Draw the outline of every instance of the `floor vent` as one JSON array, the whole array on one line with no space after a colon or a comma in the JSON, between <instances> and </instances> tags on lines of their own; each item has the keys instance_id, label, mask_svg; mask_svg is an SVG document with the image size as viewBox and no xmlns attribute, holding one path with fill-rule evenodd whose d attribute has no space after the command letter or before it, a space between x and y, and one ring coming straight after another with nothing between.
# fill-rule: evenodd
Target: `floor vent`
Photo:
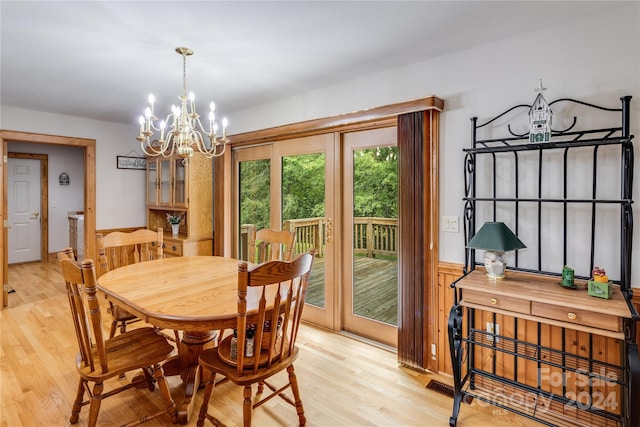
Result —
<instances>
[{"instance_id":1,"label":"floor vent","mask_svg":"<svg viewBox=\"0 0 640 427\"><path fill-rule=\"evenodd\" d=\"M454 397L454 388L447 384L440 382L436 380L431 380L426 386L427 389L446 395L452 398ZM466 394L463 399L464 403L471 404L473 397Z\"/></svg>"}]
</instances>

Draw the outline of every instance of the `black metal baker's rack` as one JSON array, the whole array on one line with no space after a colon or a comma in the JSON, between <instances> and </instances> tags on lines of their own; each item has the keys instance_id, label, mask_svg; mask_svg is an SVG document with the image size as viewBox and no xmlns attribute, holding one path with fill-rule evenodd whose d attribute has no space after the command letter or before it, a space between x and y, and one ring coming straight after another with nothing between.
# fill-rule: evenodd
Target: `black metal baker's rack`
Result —
<instances>
[{"instance_id":1,"label":"black metal baker's rack","mask_svg":"<svg viewBox=\"0 0 640 427\"><path fill-rule=\"evenodd\" d=\"M482 203L492 214L492 218L481 218L495 221L499 207L507 205L513 214L513 231L519 235L521 209L537 208L535 231L537 252L533 264L521 265L517 251L514 265L508 269L548 276L562 276L562 266L558 270L545 268L550 263L544 263L543 226L542 206L560 206L562 211L562 234L554 241L560 245L563 256L560 266L567 264L570 219L572 206L589 206L591 227L589 234L589 273L581 274L577 271L576 278L587 280L595 262L598 213L598 207L606 205L619 206L620 216L619 278L612 280L618 285L631 313L631 318L624 321L623 359L619 365L593 360L593 344L590 339L588 356L572 354L560 349L541 346L541 329L538 323L538 342L534 343L491 333L474 327L474 308L467 308L466 333L463 323L462 292L455 284L482 264L477 261L474 249L465 249L464 275L451 285L454 289L454 303L449 316L449 341L452 359L454 383L454 407L449 426L456 425L461 402L473 397L550 426L578 425L586 422L578 415L572 420L554 418L552 411L542 413L529 405L518 405L497 402L490 396L475 388L475 377L479 375L501 387L512 388L536 394L547 400L552 407L574 404L563 395L556 395L513 379L501 378L494 367L473 366L475 348L486 348L513 356L516 364L518 360L531 360L564 371L612 374L617 380L623 399L621 413L607 412L593 405L591 401L579 408L593 425L632 427L640 426L640 398L637 390L640 386L640 360L636 341L636 324L640 317L632 303L631 270L633 227L632 197L634 153L630 131L630 108L631 96L620 97L621 108L609 108L569 98L563 98L550 102L549 106L577 106L620 116L618 125L576 130L577 116L564 130L553 130L549 142L529 142L529 132L518 134L507 124L507 136L483 139L476 138L480 130L520 111L529 111L532 106L524 104L517 105L479 125L477 117L471 119L471 147L464 149L465 159L464 236L466 244L475 235L478 208ZM571 198L567 184L572 150L591 150L592 185L590 197ZM621 181L619 197L601 196L598 191L599 152L604 147L619 148ZM562 197L546 197L542 191L544 179L543 154L548 150L560 151L562 158ZM518 178L522 168L520 156L524 151L537 153L537 197L521 196ZM504 197L497 187L501 182L496 178L499 166L496 156L513 155L511 162L515 176L511 195ZM481 156L489 156L489 191L478 196L476 187L478 161ZM592 378L598 380L598 374L590 374ZM632 394L632 382L636 391Z\"/></svg>"}]
</instances>

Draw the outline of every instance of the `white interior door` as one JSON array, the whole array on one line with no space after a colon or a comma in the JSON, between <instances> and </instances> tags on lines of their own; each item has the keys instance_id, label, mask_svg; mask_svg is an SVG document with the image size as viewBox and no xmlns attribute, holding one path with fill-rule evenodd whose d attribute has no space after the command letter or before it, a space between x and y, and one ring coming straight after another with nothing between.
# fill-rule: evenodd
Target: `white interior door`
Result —
<instances>
[{"instance_id":1,"label":"white interior door","mask_svg":"<svg viewBox=\"0 0 640 427\"><path fill-rule=\"evenodd\" d=\"M41 259L41 193L40 160L34 159L8 158L8 220L9 224L8 237L8 245L9 249L8 264L32 261L37 261Z\"/></svg>"}]
</instances>

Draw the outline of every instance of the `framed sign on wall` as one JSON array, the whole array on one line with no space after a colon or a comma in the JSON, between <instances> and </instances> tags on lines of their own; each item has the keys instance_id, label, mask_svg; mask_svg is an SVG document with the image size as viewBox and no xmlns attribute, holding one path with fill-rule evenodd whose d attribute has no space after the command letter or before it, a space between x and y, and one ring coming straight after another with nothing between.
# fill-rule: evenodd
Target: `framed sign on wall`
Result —
<instances>
[{"instance_id":1,"label":"framed sign on wall","mask_svg":"<svg viewBox=\"0 0 640 427\"><path fill-rule=\"evenodd\" d=\"M120 169L146 170L146 158L142 157L117 156L117 168Z\"/></svg>"}]
</instances>

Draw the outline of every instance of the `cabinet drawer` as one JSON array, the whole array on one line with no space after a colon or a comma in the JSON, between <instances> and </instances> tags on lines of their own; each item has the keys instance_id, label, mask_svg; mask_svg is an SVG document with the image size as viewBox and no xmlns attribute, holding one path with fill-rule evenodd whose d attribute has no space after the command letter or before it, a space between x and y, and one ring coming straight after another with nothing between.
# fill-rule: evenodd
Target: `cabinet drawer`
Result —
<instances>
[{"instance_id":1,"label":"cabinet drawer","mask_svg":"<svg viewBox=\"0 0 640 427\"><path fill-rule=\"evenodd\" d=\"M532 302L531 310L533 315L570 323L587 326L619 332L621 331L621 322L619 317L612 315L597 313L591 311L583 310L537 302Z\"/></svg>"},{"instance_id":2,"label":"cabinet drawer","mask_svg":"<svg viewBox=\"0 0 640 427\"><path fill-rule=\"evenodd\" d=\"M181 244L177 243L167 242L164 243L163 253L169 256L182 256L183 252L183 248Z\"/></svg>"},{"instance_id":3,"label":"cabinet drawer","mask_svg":"<svg viewBox=\"0 0 640 427\"><path fill-rule=\"evenodd\" d=\"M464 290L463 295L463 300L467 302L486 306L492 308L498 308L519 313L530 314L530 302L523 299L492 294L487 292L480 292L472 290Z\"/></svg>"}]
</instances>

